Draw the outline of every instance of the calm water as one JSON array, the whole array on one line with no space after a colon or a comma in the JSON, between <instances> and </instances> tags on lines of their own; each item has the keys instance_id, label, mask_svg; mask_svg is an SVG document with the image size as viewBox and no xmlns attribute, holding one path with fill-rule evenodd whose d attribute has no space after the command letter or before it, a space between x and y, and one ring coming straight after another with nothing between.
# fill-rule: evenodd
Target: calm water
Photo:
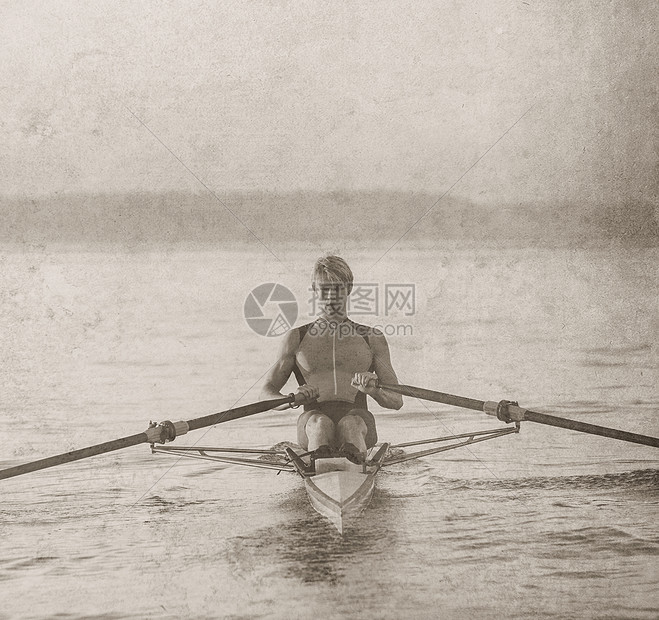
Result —
<instances>
[{"instance_id":1,"label":"calm water","mask_svg":"<svg viewBox=\"0 0 659 620\"><path fill-rule=\"evenodd\" d=\"M659 610L659 456L654 449L526 423L519 434L383 470L372 504L357 525L342 537L311 510L298 477L149 455L146 445L0 483L0 618L252 618L257 617L500 618L656 618ZM282 282L297 294L302 314L309 312L306 277L319 249L278 248L281 264L263 251L99 253L41 251L0 254L1 381L1 467L143 431L150 420L187 419L259 399L256 385L274 359L278 340L254 335L242 318L242 303L250 289L263 282ZM482 399L513 398L529 408L659 436L656 281L657 250L459 249L445 245L413 252L393 250L373 268L380 250L342 251L362 282L415 284L416 306L413 317L400 310L385 318L387 325L410 325L414 333L389 337L394 364L403 382ZM481 414L408 399L402 411L377 413L381 439L399 441L497 427L499 423ZM282 411L191 433L176 442L266 447L293 437L294 414ZM383 317L353 316L364 323L383 323Z\"/></svg>"}]
</instances>

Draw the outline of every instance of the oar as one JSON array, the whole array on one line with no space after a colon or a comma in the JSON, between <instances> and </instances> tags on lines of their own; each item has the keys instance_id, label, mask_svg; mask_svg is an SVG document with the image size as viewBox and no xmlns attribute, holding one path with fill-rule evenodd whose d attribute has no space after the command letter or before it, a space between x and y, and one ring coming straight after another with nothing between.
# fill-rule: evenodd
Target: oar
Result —
<instances>
[{"instance_id":1,"label":"oar","mask_svg":"<svg viewBox=\"0 0 659 620\"><path fill-rule=\"evenodd\" d=\"M194 430L220 423L245 417L264 412L285 404L295 405L295 394L277 399L263 401L231 409L186 421L181 421L174 423L167 421L158 424L152 423L150 427L144 432L31 462L5 469L0 471L0 480L59 465L144 443L163 443L174 440L178 436Z\"/></svg>"},{"instance_id":2,"label":"oar","mask_svg":"<svg viewBox=\"0 0 659 620\"><path fill-rule=\"evenodd\" d=\"M659 447L659 438L647 436L611 428L605 427L536 412L519 407L517 403L509 401L483 401L439 392L412 386L387 384L378 383L380 388L403 395L484 412L489 415L495 416L506 423L528 421L621 440L644 445Z\"/></svg>"}]
</instances>

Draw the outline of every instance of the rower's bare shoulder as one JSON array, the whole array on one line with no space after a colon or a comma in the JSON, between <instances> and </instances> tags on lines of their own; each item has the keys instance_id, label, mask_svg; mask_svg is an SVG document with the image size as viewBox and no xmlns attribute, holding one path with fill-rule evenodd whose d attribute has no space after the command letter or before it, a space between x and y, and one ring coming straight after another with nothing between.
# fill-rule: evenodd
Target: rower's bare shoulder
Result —
<instances>
[{"instance_id":1,"label":"rower's bare shoulder","mask_svg":"<svg viewBox=\"0 0 659 620\"><path fill-rule=\"evenodd\" d=\"M374 328L369 338L369 342L374 358L375 370L379 377L386 382L398 383L398 381L392 365L388 343L384 333Z\"/></svg>"},{"instance_id":2,"label":"rower's bare shoulder","mask_svg":"<svg viewBox=\"0 0 659 620\"><path fill-rule=\"evenodd\" d=\"M369 336L369 343L373 349L388 350L388 343L386 338L382 331L381 331L376 328L371 328Z\"/></svg>"},{"instance_id":3,"label":"rower's bare shoulder","mask_svg":"<svg viewBox=\"0 0 659 620\"><path fill-rule=\"evenodd\" d=\"M280 345L280 356L283 357L291 356L295 354L299 346L301 340L300 329L298 328L293 328L286 332L282 337Z\"/></svg>"}]
</instances>

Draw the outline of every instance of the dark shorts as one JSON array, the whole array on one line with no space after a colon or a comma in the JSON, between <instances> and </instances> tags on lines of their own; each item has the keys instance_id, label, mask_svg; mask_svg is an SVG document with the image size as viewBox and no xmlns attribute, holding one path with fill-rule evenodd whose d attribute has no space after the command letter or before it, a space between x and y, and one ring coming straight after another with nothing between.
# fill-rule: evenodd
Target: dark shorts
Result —
<instances>
[{"instance_id":1,"label":"dark shorts","mask_svg":"<svg viewBox=\"0 0 659 620\"><path fill-rule=\"evenodd\" d=\"M308 446L308 439L306 433L306 425L310 416L318 413L322 413L328 417L336 424L347 415L354 415L360 417L365 422L367 429L365 441L368 448L374 447L378 440L375 421L373 414L369 411L365 409L356 408L354 403L343 401L325 401L308 406L311 407L299 416L297 424L297 432L298 444L306 450Z\"/></svg>"}]
</instances>

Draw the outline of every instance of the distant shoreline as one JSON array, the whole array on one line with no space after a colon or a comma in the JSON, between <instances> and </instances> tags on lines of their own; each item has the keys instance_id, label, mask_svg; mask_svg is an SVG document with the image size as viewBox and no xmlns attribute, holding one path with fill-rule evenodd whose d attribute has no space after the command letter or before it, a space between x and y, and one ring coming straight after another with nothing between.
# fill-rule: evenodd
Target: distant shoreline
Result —
<instances>
[{"instance_id":1,"label":"distant shoreline","mask_svg":"<svg viewBox=\"0 0 659 620\"><path fill-rule=\"evenodd\" d=\"M656 210L651 204L629 203L596 207L570 204L480 205L459 197L407 192L363 192L235 193L219 196L221 203L213 196L178 192L161 193L99 194L76 194L34 198L0 197L0 247L18 251L43 246L141 249L175 247L182 249L238 248L254 244L282 244L287 242L313 245L351 243L381 246L384 241L395 242L403 236L407 245L424 249L444 240L476 246L498 244L547 247L588 247L614 244L647 247L659 246L659 227Z\"/></svg>"}]
</instances>

